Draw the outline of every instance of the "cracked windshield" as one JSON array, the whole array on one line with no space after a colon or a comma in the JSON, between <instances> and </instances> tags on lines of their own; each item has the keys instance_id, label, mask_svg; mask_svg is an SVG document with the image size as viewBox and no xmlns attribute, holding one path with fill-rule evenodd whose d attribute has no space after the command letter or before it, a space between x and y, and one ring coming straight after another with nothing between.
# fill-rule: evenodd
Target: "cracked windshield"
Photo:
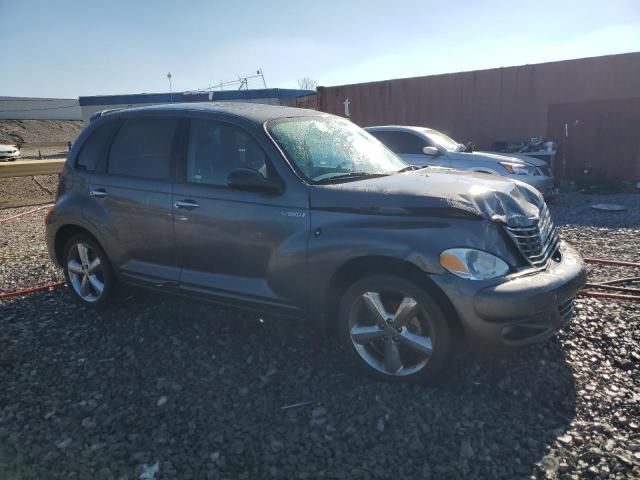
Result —
<instances>
[{"instance_id":1,"label":"cracked windshield","mask_svg":"<svg viewBox=\"0 0 640 480\"><path fill-rule=\"evenodd\" d=\"M268 129L294 166L306 179L314 183L322 183L340 179L359 178L391 174L407 166L403 161L370 135L349 121L332 118L317 118L287 119L271 122Z\"/></svg>"}]
</instances>

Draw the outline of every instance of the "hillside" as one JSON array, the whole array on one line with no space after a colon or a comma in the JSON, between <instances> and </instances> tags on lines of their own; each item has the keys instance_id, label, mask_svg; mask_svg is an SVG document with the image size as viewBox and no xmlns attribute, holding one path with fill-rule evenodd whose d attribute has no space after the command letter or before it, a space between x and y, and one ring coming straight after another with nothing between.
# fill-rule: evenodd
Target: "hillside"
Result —
<instances>
[{"instance_id":1,"label":"hillside","mask_svg":"<svg viewBox=\"0 0 640 480\"><path fill-rule=\"evenodd\" d=\"M49 142L73 142L82 129L83 125L82 121L60 120L0 120L0 143L5 144L40 143Z\"/></svg>"}]
</instances>

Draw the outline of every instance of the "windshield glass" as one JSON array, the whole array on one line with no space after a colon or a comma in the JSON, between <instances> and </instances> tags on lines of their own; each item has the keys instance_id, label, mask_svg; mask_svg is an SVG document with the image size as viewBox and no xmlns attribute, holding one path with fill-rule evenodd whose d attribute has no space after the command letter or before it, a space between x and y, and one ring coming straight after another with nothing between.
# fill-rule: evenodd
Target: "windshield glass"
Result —
<instances>
[{"instance_id":1,"label":"windshield glass","mask_svg":"<svg viewBox=\"0 0 640 480\"><path fill-rule=\"evenodd\" d=\"M460 151L461 147L464 148L462 145L443 133L433 130L425 129L425 133L429 138L433 142L449 151L455 152L456 151Z\"/></svg>"},{"instance_id":2,"label":"windshield glass","mask_svg":"<svg viewBox=\"0 0 640 480\"><path fill-rule=\"evenodd\" d=\"M317 117L284 118L267 122L267 128L278 144L283 149L295 168L309 181L314 183L334 178L354 178L390 174L406 167L406 163L369 134L349 121L336 117Z\"/></svg>"}]
</instances>

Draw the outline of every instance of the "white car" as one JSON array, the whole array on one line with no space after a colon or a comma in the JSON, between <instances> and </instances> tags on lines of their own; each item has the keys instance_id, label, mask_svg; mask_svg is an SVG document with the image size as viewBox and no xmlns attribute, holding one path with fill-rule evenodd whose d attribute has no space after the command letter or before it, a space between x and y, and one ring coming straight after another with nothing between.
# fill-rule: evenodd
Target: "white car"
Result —
<instances>
[{"instance_id":1,"label":"white car","mask_svg":"<svg viewBox=\"0 0 640 480\"><path fill-rule=\"evenodd\" d=\"M379 140L410 165L422 166L431 165L486 173L508 177L527 183L537 189L547 198L554 196L557 192L555 180L547 163L543 160L519 154L515 155L473 151L442 133L432 129L421 127L392 125L384 126L368 127L364 129Z\"/></svg>"},{"instance_id":2,"label":"white car","mask_svg":"<svg viewBox=\"0 0 640 480\"><path fill-rule=\"evenodd\" d=\"M0 161L13 161L17 159L21 156L21 152L17 146L13 145L0 144Z\"/></svg>"}]
</instances>

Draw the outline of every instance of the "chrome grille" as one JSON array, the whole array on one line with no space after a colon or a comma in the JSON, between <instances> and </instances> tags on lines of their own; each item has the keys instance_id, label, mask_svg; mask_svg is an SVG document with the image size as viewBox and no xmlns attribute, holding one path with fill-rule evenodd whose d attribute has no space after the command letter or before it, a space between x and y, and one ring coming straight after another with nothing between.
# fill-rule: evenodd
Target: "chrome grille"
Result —
<instances>
[{"instance_id":1,"label":"chrome grille","mask_svg":"<svg viewBox=\"0 0 640 480\"><path fill-rule=\"evenodd\" d=\"M538 222L535 226L521 227L506 227L509 234L514 241L521 252L534 267L543 267L555 253L559 246L559 237L550 215L548 208L545 203L540 211L540 217Z\"/></svg>"},{"instance_id":2,"label":"chrome grille","mask_svg":"<svg viewBox=\"0 0 640 480\"><path fill-rule=\"evenodd\" d=\"M547 166L538 166L537 169L541 176L550 177L552 177L550 168Z\"/></svg>"}]
</instances>

